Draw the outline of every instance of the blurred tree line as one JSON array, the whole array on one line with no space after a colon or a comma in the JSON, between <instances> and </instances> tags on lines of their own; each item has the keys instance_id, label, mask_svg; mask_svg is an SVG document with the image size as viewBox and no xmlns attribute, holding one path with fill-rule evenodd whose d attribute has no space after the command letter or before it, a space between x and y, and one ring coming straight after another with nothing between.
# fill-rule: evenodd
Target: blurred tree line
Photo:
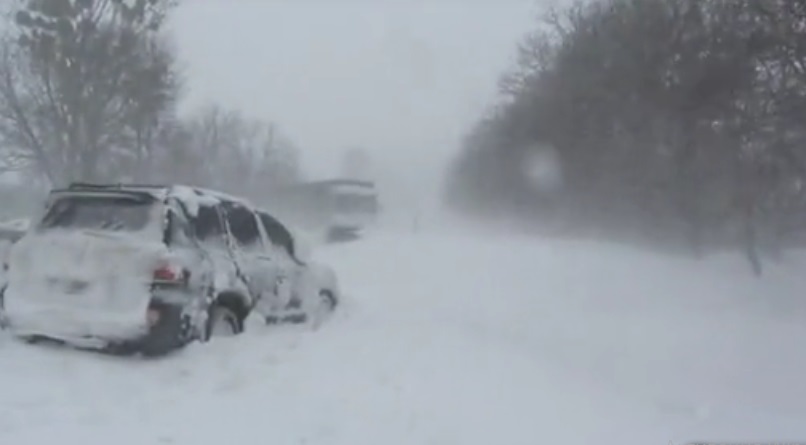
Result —
<instances>
[{"instance_id":1,"label":"blurred tree line","mask_svg":"<svg viewBox=\"0 0 806 445\"><path fill-rule=\"evenodd\" d=\"M299 172L297 147L272 124L213 104L189 116L179 116L178 106L183 90L183 78L178 67L176 51L163 31L163 26L177 6L175 0L9 0L7 20L0 44L0 172L12 172L30 182L58 186L77 181L185 183L219 189L246 196L263 194L266 188L296 180Z\"/></svg>"},{"instance_id":2,"label":"blurred tree line","mask_svg":"<svg viewBox=\"0 0 806 445\"><path fill-rule=\"evenodd\" d=\"M760 257L777 254L784 247L803 243L806 218L806 0L600 0L546 13L518 48L516 66L502 76L500 83L501 99L469 132L449 172L446 201L455 210L479 216L496 215L528 221L545 230L651 243L661 246L684 246L697 254L737 247L745 251L760 274ZM560 185L547 187L533 175L549 153Z\"/></svg>"}]
</instances>

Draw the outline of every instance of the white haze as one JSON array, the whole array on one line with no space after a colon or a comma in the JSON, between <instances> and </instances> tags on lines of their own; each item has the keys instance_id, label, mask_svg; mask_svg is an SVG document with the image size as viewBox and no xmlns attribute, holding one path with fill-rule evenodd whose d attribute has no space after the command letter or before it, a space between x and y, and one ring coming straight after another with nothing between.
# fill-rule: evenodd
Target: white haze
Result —
<instances>
[{"instance_id":1,"label":"white haze","mask_svg":"<svg viewBox=\"0 0 806 445\"><path fill-rule=\"evenodd\" d=\"M559 190L563 184L563 179L562 166L558 155L556 151L550 147L536 147L531 152L531 154L523 164L524 174L536 191L543 192L550 192Z\"/></svg>"},{"instance_id":2,"label":"white haze","mask_svg":"<svg viewBox=\"0 0 806 445\"><path fill-rule=\"evenodd\" d=\"M231 444L386 445L681 444L693 441L779 443L806 439L806 386L800 382L806 363L806 309L802 303L806 252L789 251L761 277L752 276L743 256L730 251L695 260L599 241L544 238L516 233L518 223L481 231L461 220L432 221L426 215L437 198L445 161L457 150L459 139L495 96L496 77L510 64L518 38L529 29L537 5L531 0L276 0L186 0L171 25L189 82L184 111L211 101L275 122L301 147L307 176L317 178L337 174L343 150L359 145L369 152L383 192L384 211L417 223L417 231L382 224L357 242L315 246L316 258L334 267L346 296L333 318L319 327L268 327L254 316L243 336L194 345L164 360L129 360L17 341L0 331L0 444ZM548 148L522 164L537 192L563 187L563 169Z\"/></svg>"},{"instance_id":3,"label":"white haze","mask_svg":"<svg viewBox=\"0 0 806 445\"><path fill-rule=\"evenodd\" d=\"M530 0L490 1L378 1L358 0L334 2L238 0L236 8L231 0L195 0L183 3L172 25L189 84L185 109L191 109L208 101L216 101L260 117L274 120L302 149L303 168L309 177L320 178L337 174L341 155L348 147L361 146L369 152L386 201L407 214L431 208L441 185L441 176L448 157L456 151L460 138L495 97L497 76L512 63L519 38L533 25L536 12L542 4Z\"/></svg>"}]
</instances>

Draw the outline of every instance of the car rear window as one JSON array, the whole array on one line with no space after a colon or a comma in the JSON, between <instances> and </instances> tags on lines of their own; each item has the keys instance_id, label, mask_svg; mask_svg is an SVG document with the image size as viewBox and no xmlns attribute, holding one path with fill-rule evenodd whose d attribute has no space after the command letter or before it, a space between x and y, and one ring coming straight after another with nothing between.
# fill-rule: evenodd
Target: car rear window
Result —
<instances>
[{"instance_id":1,"label":"car rear window","mask_svg":"<svg viewBox=\"0 0 806 445\"><path fill-rule=\"evenodd\" d=\"M151 218L155 200L133 195L129 196L69 196L59 198L52 202L40 224L40 229L68 228L75 229L90 229L110 231L120 231L135 232L146 228Z\"/></svg>"}]
</instances>

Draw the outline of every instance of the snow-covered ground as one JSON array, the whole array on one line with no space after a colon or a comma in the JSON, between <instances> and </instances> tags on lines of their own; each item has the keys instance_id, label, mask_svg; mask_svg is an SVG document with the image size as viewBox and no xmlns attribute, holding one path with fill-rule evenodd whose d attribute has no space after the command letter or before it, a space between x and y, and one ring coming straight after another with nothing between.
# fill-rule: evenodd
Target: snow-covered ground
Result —
<instances>
[{"instance_id":1,"label":"snow-covered ground","mask_svg":"<svg viewBox=\"0 0 806 445\"><path fill-rule=\"evenodd\" d=\"M420 444L665 444L697 440L743 441L806 440L806 298L806 255L791 257L758 281L739 257L725 257L696 262L687 259L660 257L624 247L593 243L535 239L511 235L436 229L416 234L379 232L360 242L322 247L317 256L335 265L348 297L340 312L316 331L300 328L267 328L254 323L244 336L194 346L174 356L155 361L124 359L19 343L0 335L0 444L113 443L117 445L250 443L375 445Z\"/></svg>"}]
</instances>

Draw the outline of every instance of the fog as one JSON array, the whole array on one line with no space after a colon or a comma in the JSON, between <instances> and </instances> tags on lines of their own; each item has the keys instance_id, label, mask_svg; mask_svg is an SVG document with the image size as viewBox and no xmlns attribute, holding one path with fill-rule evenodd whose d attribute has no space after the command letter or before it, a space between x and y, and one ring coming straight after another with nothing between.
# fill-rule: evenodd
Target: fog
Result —
<instances>
[{"instance_id":1,"label":"fog","mask_svg":"<svg viewBox=\"0 0 806 445\"><path fill-rule=\"evenodd\" d=\"M395 206L431 206L441 184L445 160L456 151L463 134L495 98L497 77L513 62L517 43L530 28L540 5L531 0L516 0L504 2L416 1L412 2L355 0L339 2L239 1L235 8L230 0L196 0L182 4L171 25L188 83L183 107L189 110L213 100L277 122L300 147L305 175L315 178L337 175L338 162L345 149L358 145L369 152L380 183Z\"/></svg>"},{"instance_id":2,"label":"fog","mask_svg":"<svg viewBox=\"0 0 806 445\"><path fill-rule=\"evenodd\" d=\"M3 3L15 12L0 22L0 191L0 443L218 444L222 443L367 444L526 444L757 442L806 437L804 265L806 258L806 2L790 0L590 0L546 15L547 7L568 5L574 0L178 0L102 0L22 0Z\"/></svg>"}]
</instances>

